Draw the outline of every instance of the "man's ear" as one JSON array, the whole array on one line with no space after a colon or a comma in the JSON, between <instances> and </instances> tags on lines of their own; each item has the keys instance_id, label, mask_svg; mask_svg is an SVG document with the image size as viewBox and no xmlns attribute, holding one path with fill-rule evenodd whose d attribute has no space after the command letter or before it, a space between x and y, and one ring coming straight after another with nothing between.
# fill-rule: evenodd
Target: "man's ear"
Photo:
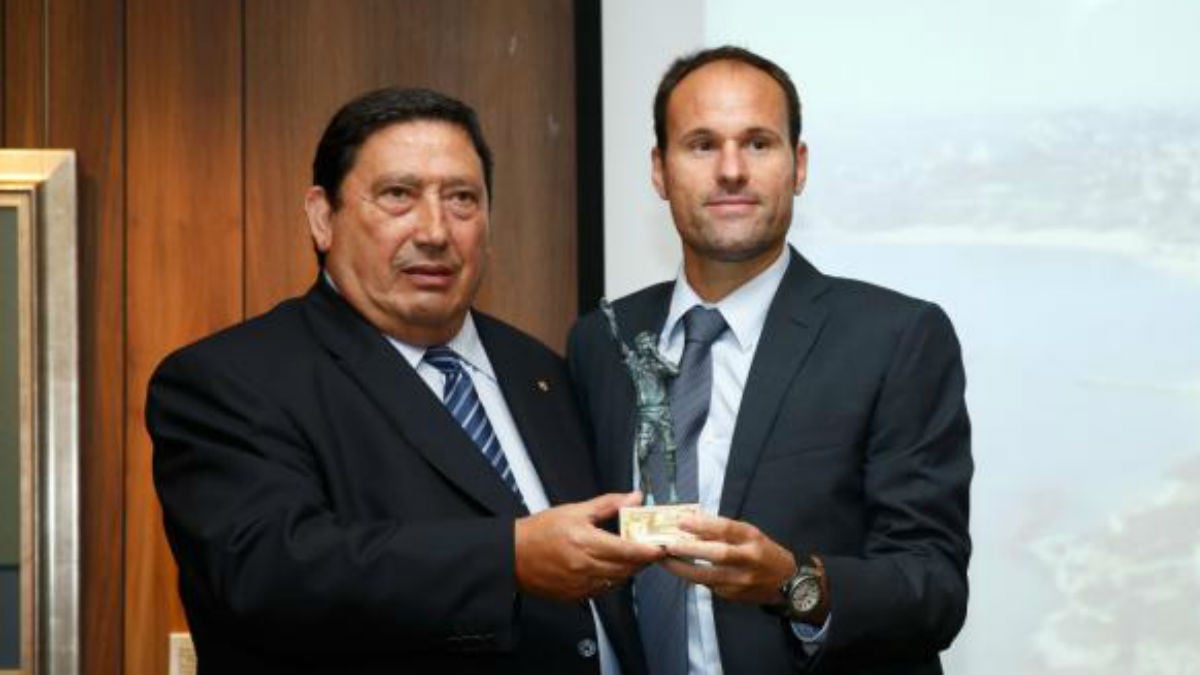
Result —
<instances>
[{"instance_id":1,"label":"man's ear","mask_svg":"<svg viewBox=\"0 0 1200 675\"><path fill-rule=\"evenodd\" d=\"M807 146L803 141L798 140L795 153L795 178L794 195L800 195L806 185L808 157Z\"/></svg>"},{"instance_id":2,"label":"man's ear","mask_svg":"<svg viewBox=\"0 0 1200 675\"><path fill-rule=\"evenodd\" d=\"M327 252L332 245L333 239L332 207L323 188L319 186L312 186L306 191L304 207L315 248L322 253Z\"/></svg>"},{"instance_id":3,"label":"man's ear","mask_svg":"<svg viewBox=\"0 0 1200 675\"><path fill-rule=\"evenodd\" d=\"M664 170L662 153L656 145L652 150L651 154L652 164L652 182L656 191L660 197L665 200L667 199L664 180Z\"/></svg>"}]
</instances>

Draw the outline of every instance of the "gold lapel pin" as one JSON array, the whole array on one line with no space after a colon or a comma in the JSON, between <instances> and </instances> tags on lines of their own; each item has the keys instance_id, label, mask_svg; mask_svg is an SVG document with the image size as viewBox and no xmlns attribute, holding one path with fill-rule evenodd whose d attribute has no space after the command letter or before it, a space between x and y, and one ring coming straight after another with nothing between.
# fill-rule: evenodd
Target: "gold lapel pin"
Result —
<instances>
[{"instance_id":1,"label":"gold lapel pin","mask_svg":"<svg viewBox=\"0 0 1200 675\"><path fill-rule=\"evenodd\" d=\"M550 391L550 385L548 381L544 379L539 379L536 383L539 390L545 393Z\"/></svg>"}]
</instances>

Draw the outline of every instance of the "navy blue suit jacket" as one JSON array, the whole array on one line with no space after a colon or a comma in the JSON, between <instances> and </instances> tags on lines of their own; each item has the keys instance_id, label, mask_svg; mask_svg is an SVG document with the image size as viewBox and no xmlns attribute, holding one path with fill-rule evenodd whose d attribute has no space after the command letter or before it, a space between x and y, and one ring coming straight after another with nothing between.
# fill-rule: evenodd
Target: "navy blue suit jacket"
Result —
<instances>
[{"instance_id":1,"label":"navy blue suit jacket","mask_svg":"<svg viewBox=\"0 0 1200 675\"><path fill-rule=\"evenodd\" d=\"M801 558L814 551L824 559L831 587L832 619L824 648L816 658L806 658L788 627L755 606L715 599L714 610L720 652L725 673L941 673L938 652L948 646L964 622L967 599L969 485L973 470L960 348L947 316L935 305L864 283L824 276L793 249L789 268L771 304L744 391L732 440L719 515L750 522ZM589 418L602 490L627 490L632 484L633 388L603 316L595 311L579 321L570 334L568 361L585 416ZM666 282L613 303L626 343L641 331L662 332L673 286Z\"/></svg>"},{"instance_id":2,"label":"navy blue suit jacket","mask_svg":"<svg viewBox=\"0 0 1200 675\"><path fill-rule=\"evenodd\" d=\"M519 593L514 576L514 520L527 512L421 378L385 338L324 283L319 282L305 297L283 303L270 312L180 350L161 363L151 382L145 419L154 443L154 476L170 545L179 567L179 588L198 652L200 673L429 673L490 672L598 673L593 619L586 603L555 602ZM562 360L535 340L482 313L473 316L507 402L551 503L579 501L596 495L586 440ZM644 669L625 591L598 601L626 674Z\"/></svg>"}]
</instances>

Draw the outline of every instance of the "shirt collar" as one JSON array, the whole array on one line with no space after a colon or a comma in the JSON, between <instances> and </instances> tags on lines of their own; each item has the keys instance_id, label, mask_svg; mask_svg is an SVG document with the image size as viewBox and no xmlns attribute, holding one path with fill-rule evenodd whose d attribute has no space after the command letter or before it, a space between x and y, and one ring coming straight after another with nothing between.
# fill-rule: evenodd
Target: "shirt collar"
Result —
<instances>
[{"instance_id":1,"label":"shirt collar","mask_svg":"<svg viewBox=\"0 0 1200 675\"><path fill-rule=\"evenodd\" d=\"M481 342L472 314L468 312L458 333L445 345L459 355L462 361L473 370L495 380L495 374ZM420 364L428 347L409 344L385 333L386 339L399 351L415 370Z\"/></svg>"},{"instance_id":2,"label":"shirt collar","mask_svg":"<svg viewBox=\"0 0 1200 675\"><path fill-rule=\"evenodd\" d=\"M497 379L479 337L471 312L468 311L459 332L445 345L455 352L466 365L494 380ZM384 333L385 338L395 347L415 370L422 361L427 348L407 343ZM323 270L322 275L331 288L340 293L328 272Z\"/></svg>"},{"instance_id":3,"label":"shirt collar","mask_svg":"<svg viewBox=\"0 0 1200 675\"><path fill-rule=\"evenodd\" d=\"M664 343L671 341L676 333L682 338L683 328L681 319L686 312L696 305L719 309L740 349L744 351L752 350L760 337L770 305L781 283L790 262L789 247L785 246L775 260L764 270L715 304L704 302L689 284L681 265L677 275L666 321L661 338Z\"/></svg>"}]
</instances>

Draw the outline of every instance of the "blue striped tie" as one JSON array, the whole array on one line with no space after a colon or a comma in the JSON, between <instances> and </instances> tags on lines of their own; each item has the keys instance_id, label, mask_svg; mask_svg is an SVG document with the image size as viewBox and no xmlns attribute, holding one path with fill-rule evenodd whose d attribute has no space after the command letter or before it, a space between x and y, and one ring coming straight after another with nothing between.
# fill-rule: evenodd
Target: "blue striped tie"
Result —
<instances>
[{"instance_id":1,"label":"blue striped tie","mask_svg":"<svg viewBox=\"0 0 1200 675\"><path fill-rule=\"evenodd\" d=\"M443 398L445 406L480 450L505 483L519 499L523 500L511 469L470 378L464 370L459 355L449 348L441 345L428 348L423 359L445 375Z\"/></svg>"}]
</instances>

